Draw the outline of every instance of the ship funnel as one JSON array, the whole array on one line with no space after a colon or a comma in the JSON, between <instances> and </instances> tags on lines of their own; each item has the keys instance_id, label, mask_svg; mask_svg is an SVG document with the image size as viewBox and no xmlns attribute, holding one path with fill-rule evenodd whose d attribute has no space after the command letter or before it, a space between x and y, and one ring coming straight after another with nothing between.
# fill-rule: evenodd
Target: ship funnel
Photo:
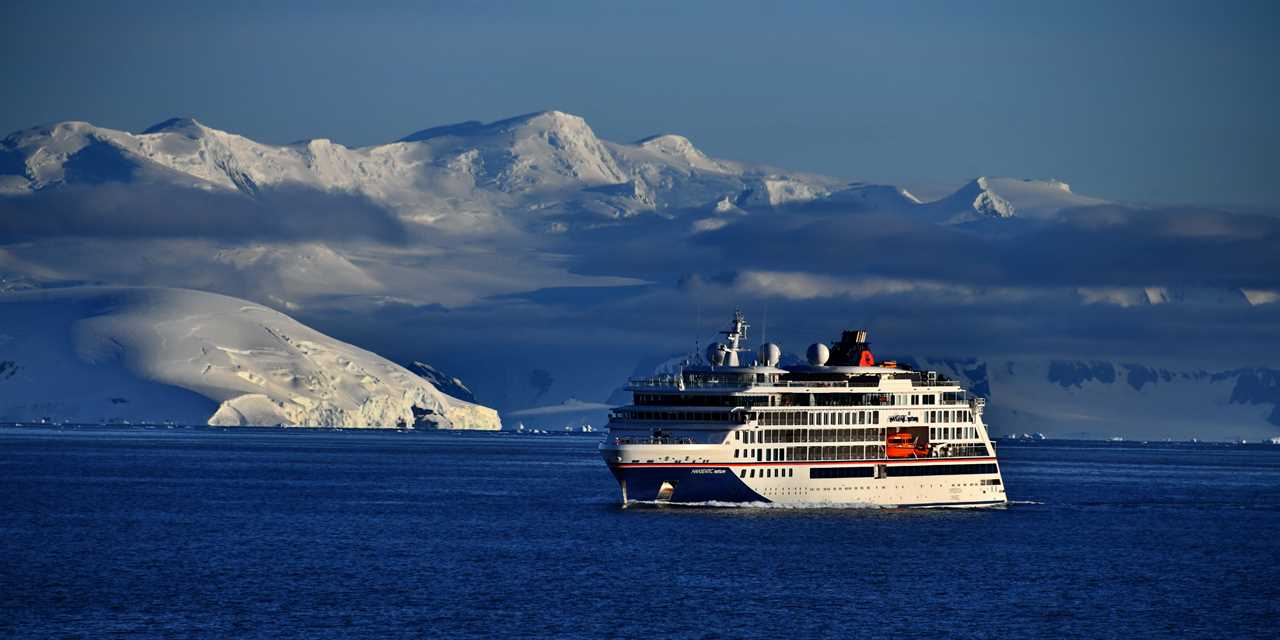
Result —
<instances>
[{"instance_id":1,"label":"ship funnel","mask_svg":"<svg viewBox=\"0 0 1280 640\"><path fill-rule=\"evenodd\" d=\"M868 343L868 334L866 330L860 329L856 330L845 330L839 342L834 345L831 351L830 362L833 366L874 366L875 360Z\"/></svg>"}]
</instances>

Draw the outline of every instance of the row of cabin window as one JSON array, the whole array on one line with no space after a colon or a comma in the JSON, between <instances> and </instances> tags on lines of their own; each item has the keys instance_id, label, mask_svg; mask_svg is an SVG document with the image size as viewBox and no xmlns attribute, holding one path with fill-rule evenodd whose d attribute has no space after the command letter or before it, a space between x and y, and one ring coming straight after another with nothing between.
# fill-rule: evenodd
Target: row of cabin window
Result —
<instances>
[{"instance_id":1,"label":"row of cabin window","mask_svg":"<svg viewBox=\"0 0 1280 640\"><path fill-rule=\"evenodd\" d=\"M839 426L873 424L880 424L880 411L830 412L788 412L761 412L756 415L759 426L785 426L789 425L806 426ZM973 413L966 410L931 410L925 412L925 421L946 423L961 422L972 422Z\"/></svg>"},{"instance_id":2,"label":"row of cabin window","mask_svg":"<svg viewBox=\"0 0 1280 640\"><path fill-rule=\"evenodd\" d=\"M801 393L781 394L777 406L892 406L945 405L967 405L967 392L961 391L923 394L889 393L876 392L868 393Z\"/></svg>"},{"instance_id":3,"label":"row of cabin window","mask_svg":"<svg viewBox=\"0 0 1280 640\"><path fill-rule=\"evenodd\" d=\"M877 459L885 458L885 445L829 445L827 446L811 446L741 449L734 449L734 458L753 460L763 462L815 461L831 461Z\"/></svg>"},{"instance_id":4,"label":"row of cabin window","mask_svg":"<svg viewBox=\"0 0 1280 640\"><path fill-rule=\"evenodd\" d=\"M965 410L934 410L925 412L925 418L926 422L942 423L965 422L973 422L973 417L972 412Z\"/></svg>"},{"instance_id":5,"label":"row of cabin window","mask_svg":"<svg viewBox=\"0 0 1280 640\"><path fill-rule=\"evenodd\" d=\"M829 461L885 459L885 445L825 445L823 446L811 446L740 449L734 449L733 458L753 460L760 462ZM981 457L990 455L986 445L981 443L951 445L934 453L934 457Z\"/></svg>"},{"instance_id":6,"label":"row of cabin window","mask_svg":"<svg viewBox=\"0 0 1280 640\"><path fill-rule=\"evenodd\" d=\"M868 442L883 441L886 436L886 429L882 428L846 429L781 429L743 430L735 431L735 440L749 444L776 444L815 442Z\"/></svg>"},{"instance_id":7,"label":"row of cabin window","mask_svg":"<svg viewBox=\"0 0 1280 640\"><path fill-rule=\"evenodd\" d=\"M880 424L880 411L829 412L762 412L756 415L759 426L838 426L872 424ZM619 417L641 420L657 420L695 422L704 421L723 422L731 420L733 414L728 412L650 411L617 411ZM926 411L926 422L968 422L972 420L972 412L960 410Z\"/></svg>"},{"instance_id":8,"label":"row of cabin window","mask_svg":"<svg viewBox=\"0 0 1280 640\"><path fill-rule=\"evenodd\" d=\"M967 403L966 392L960 391L924 394L880 393L791 393L747 396L641 393L633 394L634 405L665 406L739 407L753 408L759 406L831 406L835 407L858 406L904 406L963 405Z\"/></svg>"},{"instance_id":9,"label":"row of cabin window","mask_svg":"<svg viewBox=\"0 0 1280 640\"><path fill-rule=\"evenodd\" d=\"M806 426L812 425L819 426L838 426L872 424L880 424L880 411L826 412L807 412L787 411L785 412L762 412L757 415L758 424L762 426L785 426L789 425Z\"/></svg>"},{"instance_id":10,"label":"row of cabin window","mask_svg":"<svg viewBox=\"0 0 1280 640\"><path fill-rule=\"evenodd\" d=\"M687 412L683 411L675 412L629 411L620 411L616 413L621 417L629 419L691 422L702 421L723 422L728 421L732 418L730 412Z\"/></svg>"},{"instance_id":11,"label":"row of cabin window","mask_svg":"<svg viewBox=\"0 0 1280 640\"><path fill-rule=\"evenodd\" d=\"M984 443L967 443L963 444L958 444L950 445L945 449L945 457L970 457L989 456L989 451Z\"/></svg>"},{"instance_id":12,"label":"row of cabin window","mask_svg":"<svg viewBox=\"0 0 1280 640\"><path fill-rule=\"evenodd\" d=\"M930 440L955 440L978 439L977 427L930 427Z\"/></svg>"},{"instance_id":13,"label":"row of cabin window","mask_svg":"<svg viewBox=\"0 0 1280 640\"><path fill-rule=\"evenodd\" d=\"M769 396L695 395L640 393L635 393L633 397L633 404L638 405L663 406L729 407L742 407L769 406L771 402Z\"/></svg>"},{"instance_id":14,"label":"row of cabin window","mask_svg":"<svg viewBox=\"0 0 1280 640\"><path fill-rule=\"evenodd\" d=\"M758 469L750 468L740 470L740 477L747 478L752 478L757 477L757 470L759 473L759 477L765 478L774 477L794 477L794 469L780 469L766 468Z\"/></svg>"}]
</instances>

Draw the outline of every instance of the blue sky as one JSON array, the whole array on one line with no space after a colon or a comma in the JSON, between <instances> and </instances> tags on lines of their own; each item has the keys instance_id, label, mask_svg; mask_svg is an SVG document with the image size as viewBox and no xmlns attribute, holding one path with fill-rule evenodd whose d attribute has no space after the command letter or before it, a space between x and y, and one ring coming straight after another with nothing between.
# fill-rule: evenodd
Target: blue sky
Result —
<instances>
[{"instance_id":1,"label":"blue sky","mask_svg":"<svg viewBox=\"0 0 1280 640\"><path fill-rule=\"evenodd\" d=\"M602 137L624 141L659 132L680 132L713 155L853 178L897 182L951 182L982 174L1061 178L1080 192L1115 199L1167 203L1269 205L1280 203L1280 181L1273 176L1280 144L1280 84L1277 3L1086 2L848 3L670 3L382 4L372 9L340 3L20 3L8 5L0 25L0 69L8 87L0 108L0 131L75 118L134 131L174 115L193 115L210 125L272 143L324 136L352 146L384 142L428 126L469 119L489 120L553 107L584 116Z\"/></svg>"}]
</instances>

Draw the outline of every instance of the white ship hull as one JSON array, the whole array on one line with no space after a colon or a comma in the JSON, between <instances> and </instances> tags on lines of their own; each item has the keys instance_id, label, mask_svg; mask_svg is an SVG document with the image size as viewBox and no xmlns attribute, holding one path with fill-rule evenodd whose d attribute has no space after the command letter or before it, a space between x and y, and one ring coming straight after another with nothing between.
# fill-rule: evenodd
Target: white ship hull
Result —
<instances>
[{"instance_id":1,"label":"white ship hull","mask_svg":"<svg viewBox=\"0 0 1280 640\"><path fill-rule=\"evenodd\" d=\"M940 507L992 507L1008 503L997 461L995 457L933 459L763 463L749 462L684 462L686 456L693 460L715 459L698 454L709 454L708 447L686 446L684 451L671 450L680 445L631 445L611 446L607 444L600 449L627 502L683 503L687 504L750 503L825 506ZM661 462L676 453L681 461Z\"/></svg>"}]
</instances>

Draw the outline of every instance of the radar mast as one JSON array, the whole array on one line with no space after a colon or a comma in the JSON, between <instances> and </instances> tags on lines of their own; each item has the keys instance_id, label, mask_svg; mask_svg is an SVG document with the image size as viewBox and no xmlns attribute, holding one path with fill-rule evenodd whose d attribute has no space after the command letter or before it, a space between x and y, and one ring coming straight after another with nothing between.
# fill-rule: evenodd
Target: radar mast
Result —
<instances>
[{"instance_id":1,"label":"radar mast","mask_svg":"<svg viewBox=\"0 0 1280 640\"><path fill-rule=\"evenodd\" d=\"M745 320L744 314L739 308L735 311L732 329L721 331L720 333L725 335L728 343L726 348L729 366L739 366L739 362L738 353L743 350L740 343L746 338L746 329L750 326Z\"/></svg>"}]
</instances>

